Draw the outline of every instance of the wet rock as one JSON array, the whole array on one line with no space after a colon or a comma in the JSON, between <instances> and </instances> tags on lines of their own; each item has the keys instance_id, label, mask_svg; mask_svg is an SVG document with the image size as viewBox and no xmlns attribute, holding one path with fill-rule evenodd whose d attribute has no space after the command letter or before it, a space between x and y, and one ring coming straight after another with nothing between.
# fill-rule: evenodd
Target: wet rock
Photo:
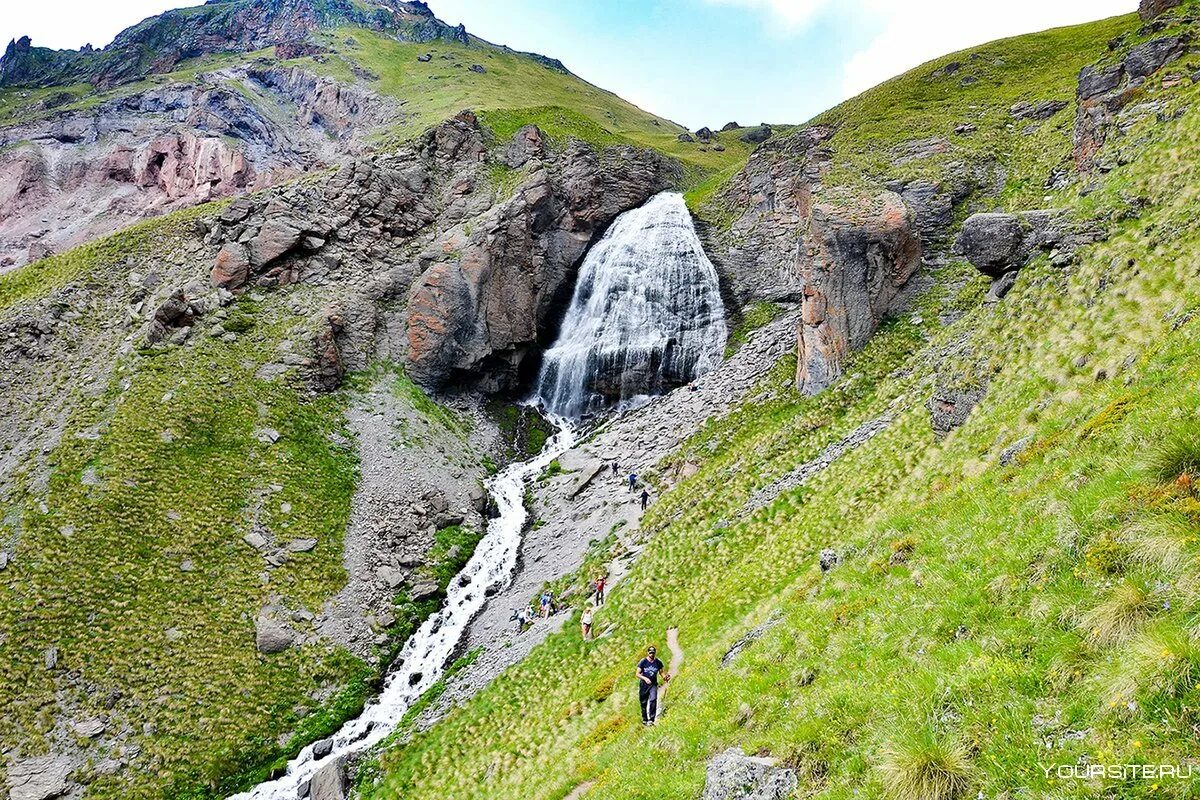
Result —
<instances>
[{"instance_id":1,"label":"wet rock","mask_svg":"<svg viewBox=\"0 0 1200 800\"><path fill-rule=\"evenodd\" d=\"M315 773L311 780L310 787L310 800L346 800L349 786L343 763L339 760L325 766Z\"/></svg>"},{"instance_id":2,"label":"wet rock","mask_svg":"<svg viewBox=\"0 0 1200 800\"><path fill-rule=\"evenodd\" d=\"M706 771L706 778L701 800L788 800L798 788L798 779L794 770L782 767L776 759L771 758L747 756L741 749L735 747L725 751L710 761Z\"/></svg>"},{"instance_id":3,"label":"wet rock","mask_svg":"<svg viewBox=\"0 0 1200 800\"><path fill-rule=\"evenodd\" d=\"M7 781L10 800L50 800L65 794L69 791L70 786L68 778L72 770L71 762L63 756L48 755L9 762Z\"/></svg>"},{"instance_id":4,"label":"wet rock","mask_svg":"<svg viewBox=\"0 0 1200 800\"><path fill-rule=\"evenodd\" d=\"M332 738L317 741L313 746L313 758L320 759L324 758L332 752L333 746L333 742Z\"/></svg>"}]
</instances>

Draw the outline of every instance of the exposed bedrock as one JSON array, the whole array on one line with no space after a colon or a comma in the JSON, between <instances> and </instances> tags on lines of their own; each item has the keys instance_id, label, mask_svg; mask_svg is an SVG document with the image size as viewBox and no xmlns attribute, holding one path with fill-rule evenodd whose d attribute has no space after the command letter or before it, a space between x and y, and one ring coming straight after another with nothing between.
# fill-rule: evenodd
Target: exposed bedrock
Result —
<instances>
[{"instance_id":1,"label":"exposed bedrock","mask_svg":"<svg viewBox=\"0 0 1200 800\"><path fill-rule=\"evenodd\" d=\"M1083 173L1094 169L1107 170L1112 166L1101 156L1104 146L1121 117L1121 112L1136 102L1140 95L1138 90L1162 68L1192 51L1192 37L1187 33L1155 39L1132 47L1119 62L1085 66L1079 74L1077 93L1078 108L1074 134L1074 158L1078 169ZM1143 2L1142 11L1144 19L1159 14L1177 3L1165 2Z\"/></svg>"},{"instance_id":2,"label":"exposed bedrock","mask_svg":"<svg viewBox=\"0 0 1200 800\"><path fill-rule=\"evenodd\" d=\"M394 105L365 90L311 74L295 67L254 70L231 70L205 75L197 84L176 84L106 101L91 109L65 112L0 131L0 267L19 265L118 229L144 217L261 188L312 169L339 162L361 150L360 134L396 116Z\"/></svg>"},{"instance_id":3,"label":"exposed bedrock","mask_svg":"<svg viewBox=\"0 0 1200 800\"><path fill-rule=\"evenodd\" d=\"M922 181L895 184L896 191L884 191L874 196L817 202L832 157L827 143L836 131L829 126L818 126L775 138L758 148L724 194L723 201L743 211L726 232L710 238L709 251L741 304L757 300L801 303L803 314L797 337L797 388L806 393L818 393L839 376L845 355L863 346L886 317L902 308L915 291L924 242L934 245L944 239L952 219L952 206L970 190L964 186Z\"/></svg>"},{"instance_id":4,"label":"exposed bedrock","mask_svg":"<svg viewBox=\"0 0 1200 800\"><path fill-rule=\"evenodd\" d=\"M576 140L557 152L548 151L542 133L532 126L520 130L509 144L493 147L472 112L464 112L434 128L412 146L395 153L356 159L325 180L293 185L236 200L218 217L206 240L220 249L210 272L213 285L234 292L297 283L331 284L327 307L312 322L312 355L304 365L311 385L320 391L335 388L347 371L362 368L374 356L405 362L412 377L433 390L467 385L489 391L512 390L522 378L522 361L554 336L584 252L615 217L678 181L677 166L656 153L625 146L598 150ZM489 176L496 158L522 169L526 176L511 195L498 198Z\"/></svg>"},{"instance_id":5,"label":"exposed bedrock","mask_svg":"<svg viewBox=\"0 0 1200 800\"><path fill-rule=\"evenodd\" d=\"M439 260L427 269L412 290L407 319L410 369L417 380L436 389L470 376L486 391L513 389L520 379L522 363L535 346L546 343L555 330L580 260L591 243L617 215L646 201L650 196L670 186L678 177L674 166L657 154L628 147L610 148L600 153L575 140L555 160L540 162L512 197L477 219L458 256ZM526 141L528 132L517 135Z\"/></svg>"},{"instance_id":6,"label":"exposed bedrock","mask_svg":"<svg viewBox=\"0 0 1200 800\"><path fill-rule=\"evenodd\" d=\"M906 300L911 279L921 265L921 244L914 225L914 216L896 193L884 192L872 203L850 210L818 206L813 209L812 223L807 241L808 252L801 255L801 277L804 282L803 313L798 335L797 389L809 394L819 392L840 376L842 361L847 352L863 347L886 317L895 312Z\"/></svg>"}]
</instances>

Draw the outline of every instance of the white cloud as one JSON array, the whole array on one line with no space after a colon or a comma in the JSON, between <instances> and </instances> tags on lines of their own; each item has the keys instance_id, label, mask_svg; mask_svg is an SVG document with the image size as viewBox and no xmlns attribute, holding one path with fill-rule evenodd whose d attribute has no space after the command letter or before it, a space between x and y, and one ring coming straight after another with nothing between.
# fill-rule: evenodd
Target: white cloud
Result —
<instances>
[{"instance_id":1,"label":"white cloud","mask_svg":"<svg viewBox=\"0 0 1200 800\"><path fill-rule=\"evenodd\" d=\"M725 5L738 5L765 10L770 13L775 20L783 22L790 28L798 28L809 22L821 9L831 4L832 0L707 0L711 3Z\"/></svg>"},{"instance_id":2,"label":"white cloud","mask_svg":"<svg viewBox=\"0 0 1200 800\"><path fill-rule=\"evenodd\" d=\"M849 97L933 58L1000 38L1098 19L1132 11L1137 4L1132 0L1006 0L1002 2L975 2L971 0L856 0L857 13L871 15L882 22L883 31L864 48L853 55L843 69L843 88L845 96Z\"/></svg>"}]
</instances>

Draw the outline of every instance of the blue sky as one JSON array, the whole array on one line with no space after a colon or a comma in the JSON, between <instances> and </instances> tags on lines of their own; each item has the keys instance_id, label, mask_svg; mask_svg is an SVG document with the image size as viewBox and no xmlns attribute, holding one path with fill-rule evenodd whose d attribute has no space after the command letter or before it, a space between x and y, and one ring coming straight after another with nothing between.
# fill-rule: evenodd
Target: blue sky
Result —
<instances>
[{"instance_id":1,"label":"blue sky","mask_svg":"<svg viewBox=\"0 0 1200 800\"><path fill-rule=\"evenodd\" d=\"M736 122L800 122L866 88L932 58L1001 37L1133 11L1137 0L866 0L428 0L434 12L450 23L464 22L469 31L494 42L559 58L575 73L650 110L694 128ZM57 47L106 44L121 29L172 6L195 5L182 0L45 0L15 4L0 16L0 38L30 34L36 44Z\"/></svg>"}]
</instances>

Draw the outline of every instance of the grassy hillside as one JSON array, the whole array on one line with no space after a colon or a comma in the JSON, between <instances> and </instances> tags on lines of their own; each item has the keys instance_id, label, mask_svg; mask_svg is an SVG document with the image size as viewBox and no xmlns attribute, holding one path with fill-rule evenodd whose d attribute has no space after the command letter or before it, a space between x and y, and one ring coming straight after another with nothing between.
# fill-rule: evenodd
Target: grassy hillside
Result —
<instances>
[{"instance_id":1,"label":"grassy hillside","mask_svg":"<svg viewBox=\"0 0 1200 800\"><path fill-rule=\"evenodd\" d=\"M1071 109L1026 136L1009 129L1008 107L1018 99L1072 99L1078 67L1106 57L1108 39L1139 24L1125 17L990 45L927 65L824 115L838 123L836 185L853 192L894 171L888 155L915 137L948 135L969 114L979 131L960 144L998 161L1008 177L997 203L1014 210L1054 202L1107 225L1111 235L1063 268L1041 259L1028 266L1003 304L978 305L986 282L964 263L943 267L938 286L921 300L916 315L891 322L846 370L847 378L816 398L777 395L795 365L785 358L756 399L701 431L676 457L701 465L699 472L665 493L643 524L655 534L639 562L596 619L607 636L585 645L573 624L435 728L385 752L369 797L563 798L588 782L587 798L697 797L709 758L731 745L779 757L801 775L800 798L1194 797L1197 779L1059 779L1041 768L1075 763L1192 765L1200 674L1196 590L1200 576L1200 434L1197 264L1200 256L1194 209L1200 190L1200 86L1186 82L1168 90L1151 81L1143 90L1161 113L1142 115L1118 142L1122 166L1091 183L1048 192L1040 186L1070 152ZM632 672L636 659L675 625L688 659L668 698L669 714L655 729L640 727ZM809 482L754 513L743 513L751 495L867 421L890 413L889 427ZM986 397L964 427L939 442L924 406L940 370L989 381ZM721 659L738 638L770 619L769 630L725 667ZM844 561L825 576L817 566L817 552L833 546ZM999 455L1017 442L1024 446L1006 467ZM967 65L950 79L941 68L951 60ZM936 162L911 167L938 175Z\"/></svg>"}]
</instances>

